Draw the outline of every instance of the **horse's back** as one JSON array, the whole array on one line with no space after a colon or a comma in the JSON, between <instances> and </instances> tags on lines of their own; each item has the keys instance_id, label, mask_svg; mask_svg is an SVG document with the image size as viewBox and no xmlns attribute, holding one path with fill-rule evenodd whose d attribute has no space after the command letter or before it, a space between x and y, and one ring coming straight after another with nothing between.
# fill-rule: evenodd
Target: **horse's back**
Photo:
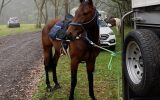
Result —
<instances>
[{"instance_id":1,"label":"horse's back","mask_svg":"<svg viewBox=\"0 0 160 100\"><path fill-rule=\"evenodd\" d=\"M52 43L48 34L53 26L60 20L58 19L54 19L50 21L43 27L42 32L42 41L43 47L47 46L51 46L52 44Z\"/></svg>"}]
</instances>

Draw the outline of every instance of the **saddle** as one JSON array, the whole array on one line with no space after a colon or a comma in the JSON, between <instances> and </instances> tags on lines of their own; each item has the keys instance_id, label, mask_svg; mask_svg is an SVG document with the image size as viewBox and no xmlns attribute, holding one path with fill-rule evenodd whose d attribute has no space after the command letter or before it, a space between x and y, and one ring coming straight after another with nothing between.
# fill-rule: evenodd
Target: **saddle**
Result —
<instances>
[{"instance_id":1,"label":"saddle","mask_svg":"<svg viewBox=\"0 0 160 100\"><path fill-rule=\"evenodd\" d=\"M68 42L65 40L69 40L67 38L67 33L66 35L67 28L68 28L70 23L71 23L73 16L69 14L67 15L66 15L64 20L62 21L57 22L51 29L49 33L49 37L53 38L51 39L61 40L62 42L62 50L63 48L62 52L63 50L66 54L68 46Z\"/></svg>"},{"instance_id":2,"label":"saddle","mask_svg":"<svg viewBox=\"0 0 160 100\"><path fill-rule=\"evenodd\" d=\"M69 23L72 21L62 20L64 21L60 21L55 24L51 29L49 33L49 36L53 39L60 40L64 40L66 35L67 27L68 29Z\"/></svg>"}]
</instances>

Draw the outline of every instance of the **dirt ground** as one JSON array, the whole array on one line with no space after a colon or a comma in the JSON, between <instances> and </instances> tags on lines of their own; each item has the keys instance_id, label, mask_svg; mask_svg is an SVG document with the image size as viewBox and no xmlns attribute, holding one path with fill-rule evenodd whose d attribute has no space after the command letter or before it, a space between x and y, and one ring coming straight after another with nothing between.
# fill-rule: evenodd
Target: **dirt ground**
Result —
<instances>
[{"instance_id":1,"label":"dirt ground","mask_svg":"<svg viewBox=\"0 0 160 100\"><path fill-rule=\"evenodd\" d=\"M32 95L33 93L36 89L37 83L40 79L40 77L42 74L43 68L42 63L43 65L42 57L41 40L41 36L40 32L36 32L38 33L27 33L19 34L11 36L3 37L0 38L0 100L31 100Z\"/></svg>"}]
</instances>

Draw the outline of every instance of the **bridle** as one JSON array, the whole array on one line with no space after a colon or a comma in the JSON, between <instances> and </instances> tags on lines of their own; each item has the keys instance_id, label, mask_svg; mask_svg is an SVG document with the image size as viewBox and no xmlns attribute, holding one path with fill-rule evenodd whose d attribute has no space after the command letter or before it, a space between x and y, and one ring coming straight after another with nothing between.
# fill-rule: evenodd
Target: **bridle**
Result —
<instances>
[{"instance_id":1,"label":"bridle","mask_svg":"<svg viewBox=\"0 0 160 100\"><path fill-rule=\"evenodd\" d=\"M69 42L82 38L81 37L88 41L89 43L90 44L94 46L95 48L96 46L96 44L91 41L88 37L88 32L85 28L85 26L91 23L96 20L98 22L96 23L98 27L99 24L98 19L99 14L97 10L96 10L94 15L91 20L88 21L84 23L72 22L68 25L71 26L69 25L77 27L75 26L77 26L81 27L85 34L84 35L83 37L81 34L77 34L77 36L76 37L70 36L73 38L68 38L64 41ZM65 48L64 51L69 57L69 54L66 50ZM67 36L68 37L70 37L69 33ZM63 46L63 43L62 44ZM63 47L64 49L64 46Z\"/></svg>"},{"instance_id":2,"label":"bridle","mask_svg":"<svg viewBox=\"0 0 160 100\"><path fill-rule=\"evenodd\" d=\"M85 33L85 38L89 39L88 38L88 32L85 27L84 25L87 25L91 23L95 20L97 20L97 26L98 24L98 11L96 10L94 15L91 20L88 21L83 23L73 22L72 21L69 25L77 27L75 26L77 26L81 27ZM80 34L78 34L78 36L75 37L79 39L79 35L82 35Z\"/></svg>"},{"instance_id":3,"label":"bridle","mask_svg":"<svg viewBox=\"0 0 160 100\"><path fill-rule=\"evenodd\" d=\"M86 22L82 23L71 22L70 25L75 26L81 26L86 25L92 22L93 20L94 22L94 18L95 20L98 16L98 11L95 11L95 13L92 19Z\"/></svg>"}]
</instances>

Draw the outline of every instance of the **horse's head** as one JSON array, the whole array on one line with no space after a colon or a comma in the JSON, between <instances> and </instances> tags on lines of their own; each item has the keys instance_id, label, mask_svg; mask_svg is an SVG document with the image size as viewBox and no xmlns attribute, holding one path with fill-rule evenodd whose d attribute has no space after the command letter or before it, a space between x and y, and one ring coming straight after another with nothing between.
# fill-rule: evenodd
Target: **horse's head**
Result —
<instances>
[{"instance_id":1,"label":"horse's head","mask_svg":"<svg viewBox=\"0 0 160 100\"><path fill-rule=\"evenodd\" d=\"M111 24L111 27L116 26L116 22L115 18L111 18L108 20L104 20L107 22L105 23Z\"/></svg>"},{"instance_id":2,"label":"horse's head","mask_svg":"<svg viewBox=\"0 0 160 100\"><path fill-rule=\"evenodd\" d=\"M72 22L69 27L67 31L67 34L72 35L74 37L75 37L83 33L84 33L84 32L86 29L87 27L87 30L89 25L90 27L92 23L93 25L93 20L94 22L97 17L96 10L96 9L93 5L93 4L92 0L80 0L80 5L78 9L76 10L75 15L72 21Z\"/></svg>"}]
</instances>

